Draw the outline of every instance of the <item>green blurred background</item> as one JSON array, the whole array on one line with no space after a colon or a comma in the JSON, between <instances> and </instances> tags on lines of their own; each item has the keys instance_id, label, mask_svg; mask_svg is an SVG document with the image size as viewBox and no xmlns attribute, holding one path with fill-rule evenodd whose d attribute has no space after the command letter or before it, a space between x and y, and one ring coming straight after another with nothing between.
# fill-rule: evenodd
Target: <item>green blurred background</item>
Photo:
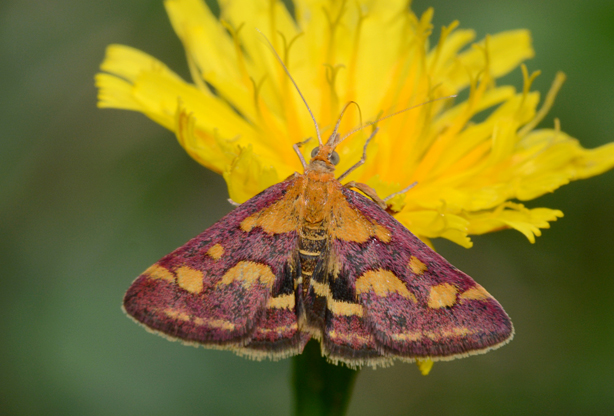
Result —
<instances>
[{"instance_id":1,"label":"green blurred background","mask_svg":"<svg viewBox=\"0 0 614 416\"><path fill-rule=\"evenodd\" d=\"M93 79L108 43L123 43L145 50L187 77L183 50L168 22L161 1L3 0L0 6L0 127L0 259L0 415L121 415L286 415L291 409L289 362L251 362L227 352L191 348L151 335L125 317L120 310L121 297L135 276L155 261L206 228L230 210L223 180L192 161L169 132L137 113L97 109ZM532 245L518 232L508 231L475 238L470 251L439 240L436 247L453 263L470 274L496 296L514 320L517 334L513 343L491 354L436 365L430 375L423 378L413 364L397 364L393 368L361 371L350 407L350 415L607 414L614 412L614 259L611 240L614 233L614 172L572 184L527 205L560 208L566 215ZM554 117L560 117L563 129L591 149L614 139L614 3L610 0L573 1L471 1L415 0L412 8L419 13L434 5L436 34L441 26L459 18L462 27L476 28L478 36L521 27L532 30L537 57L528 62L529 69L544 71L533 86L545 94L557 70L563 70L569 78L543 126L552 126ZM521 87L521 75L518 69L503 81Z\"/></svg>"}]
</instances>

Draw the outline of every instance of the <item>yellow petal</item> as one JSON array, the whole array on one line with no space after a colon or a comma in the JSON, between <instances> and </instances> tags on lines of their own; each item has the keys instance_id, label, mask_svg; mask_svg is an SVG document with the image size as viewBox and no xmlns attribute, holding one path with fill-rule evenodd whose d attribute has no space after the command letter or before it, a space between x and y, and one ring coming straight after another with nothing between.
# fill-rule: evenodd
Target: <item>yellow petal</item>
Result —
<instances>
[{"instance_id":1,"label":"yellow petal","mask_svg":"<svg viewBox=\"0 0 614 416\"><path fill-rule=\"evenodd\" d=\"M519 204L506 203L499 208L491 212L467 215L468 219L468 231L472 234L482 234L507 228L512 228L517 230L524 234L531 243L535 243L535 236L541 236L541 229L546 229L550 227L549 222L555 221L563 216L562 211L543 208L526 209L523 205Z\"/></svg>"},{"instance_id":2,"label":"yellow petal","mask_svg":"<svg viewBox=\"0 0 614 416\"><path fill-rule=\"evenodd\" d=\"M422 375L425 376L429 374L433 366L434 362L430 359L426 359L422 360L419 359L415 361Z\"/></svg>"},{"instance_id":3,"label":"yellow petal","mask_svg":"<svg viewBox=\"0 0 614 416\"><path fill-rule=\"evenodd\" d=\"M157 59L127 46L111 45L95 81L99 91L99 106L139 111L176 133L178 141L195 160L225 177L233 200L241 202L302 168L291 146L313 135L315 129L300 95L255 28L266 35L291 73L316 118L324 141L331 132L343 107L352 100L360 106L350 106L340 123L340 134L400 110L417 107L376 123L380 130L366 152L368 162L351 173L350 179L370 184L383 198L417 181L416 187L387 201L399 220L425 241L441 236L469 248L469 236L512 227L532 240L562 213L545 208L529 209L509 201L533 199L572 181L596 175L614 167L614 143L588 150L560 130L557 123L554 129L533 130L551 106L565 76L559 73L539 110L539 93L529 91L535 75L523 67L524 87L518 94L512 86L496 86L497 79L534 55L529 32L523 29L491 35L471 46L475 33L454 22L442 29L437 45L429 46L434 9L428 9L419 17L410 11L405 0L358 0L354 2L326 0L295 0L295 20L280 0L219 0L221 19L217 19L202 0L164 0L172 24L185 48L193 83L187 83ZM361 157L371 126L343 141L336 150L341 157L338 174L353 166ZM436 100L469 88L469 98ZM300 149L307 156L318 141L314 140Z\"/></svg>"},{"instance_id":4,"label":"yellow petal","mask_svg":"<svg viewBox=\"0 0 614 416\"><path fill-rule=\"evenodd\" d=\"M240 151L236 144L236 140L227 140L220 137L216 131L210 132L200 130L196 128L196 119L191 111L183 105L179 105L176 114L176 123L175 130L178 141L191 157L203 165L218 173L222 173L225 169L238 155Z\"/></svg>"},{"instance_id":5,"label":"yellow petal","mask_svg":"<svg viewBox=\"0 0 614 416\"><path fill-rule=\"evenodd\" d=\"M523 151L520 155L515 171L515 175L524 179L517 182L517 199L526 200L533 199L546 193L551 192L572 180L582 179L599 174L614 167L614 144L610 143L595 149L585 149L580 146L577 140L560 131L548 129L544 129L527 134L520 144Z\"/></svg>"},{"instance_id":6,"label":"yellow petal","mask_svg":"<svg viewBox=\"0 0 614 416\"><path fill-rule=\"evenodd\" d=\"M476 74L483 70L486 64L485 52L489 54L489 70L492 76L499 77L508 73L522 62L533 57L534 55L530 33L526 30L513 30L489 36L487 44L488 48L484 51L486 43L483 41L477 44L482 48L472 48L458 55L458 59L460 64L456 71L448 76L455 85L458 90L469 84L469 79L466 73Z\"/></svg>"},{"instance_id":7,"label":"yellow petal","mask_svg":"<svg viewBox=\"0 0 614 416\"><path fill-rule=\"evenodd\" d=\"M381 180L380 176L376 174L367 181L367 185L373 188L382 199L400 191L410 185L401 187L401 185L397 183L386 182ZM387 201L388 206L395 212L400 212L404 208L407 195L406 193L393 197L391 200Z\"/></svg>"},{"instance_id":8,"label":"yellow petal","mask_svg":"<svg viewBox=\"0 0 614 416\"><path fill-rule=\"evenodd\" d=\"M175 31L183 43L190 56L203 73L212 72L231 79L239 80L241 77L239 69L236 64L237 60L232 40L219 22L202 0L165 0L165 6Z\"/></svg>"},{"instance_id":9,"label":"yellow petal","mask_svg":"<svg viewBox=\"0 0 614 416\"><path fill-rule=\"evenodd\" d=\"M433 211L409 211L405 210L395 216L398 220L417 236L430 238L443 237L460 245L467 248L471 247L472 243L467 234L469 222L468 220L460 216L449 213Z\"/></svg>"},{"instance_id":10,"label":"yellow petal","mask_svg":"<svg viewBox=\"0 0 614 416\"><path fill-rule=\"evenodd\" d=\"M100 73L95 76L95 86L99 89L98 96L98 108L113 108L137 111L141 109L140 105L132 94L132 84L125 80L109 74Z\"/></svg>"},{"instance_id":11,"label":"yellow petal","mask_svg":"<svg viewBox=\"0 0 614 416\"><path fill-rule=\"evenodd\" d=\"M267 164L265 160L254 156L252 146L240 149L239 154L226 169L223 174L229 189L230 198L237 203L242 203L267 188L275 184L285 177L280 178L276 169L272 164Z\"/></svg>"}]
</instances>

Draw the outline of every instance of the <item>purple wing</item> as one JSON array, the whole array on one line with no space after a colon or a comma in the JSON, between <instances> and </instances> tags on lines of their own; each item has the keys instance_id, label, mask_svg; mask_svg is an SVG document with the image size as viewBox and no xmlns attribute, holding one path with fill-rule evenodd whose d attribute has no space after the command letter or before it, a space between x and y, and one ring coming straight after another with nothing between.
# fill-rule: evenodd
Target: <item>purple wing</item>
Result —
<instances>
[{"instance_id":1,"label":"purple wing","mask_svg":"<svg viewBox=\"0 0 614 416\"><path fill-rule=\"evenodd\" d=\"M271 187L244 203L201 234L166 256L148 269L135 280L124 297L124 309L131 317L151 330L171 338L216 348L226 348L257 359L265 357L280 358L300 352L310 337L299 332L295 307L293 272L289 262L296 247L297 235L296 230L280 233L267 233L260 227L249 227L246 221L271 207L284 196L294 180L288 180Z\"/></svg>"},{"instance_id":2,"label":"purple wing","mask_svg":"<svg viewBox=\"0 0 614 416\"><path fill-rule=\"evenodd\" d=\"M344 187L342 191L350 206L375 226L381 226L390 233L379 238L374 236L362 243L337 239L331 242L330 254L338 264L339 270L335 276L329 276L329 296L323 332L323 347L329 358L353 365L371 365L384 364L395 358L411 361L424 358L444 360L483 352L500 346L511 340L513 333L512 323L500 304L469 276L457 269L421 241L391 216L369 199Z\"/></svg>"}]
</instances>

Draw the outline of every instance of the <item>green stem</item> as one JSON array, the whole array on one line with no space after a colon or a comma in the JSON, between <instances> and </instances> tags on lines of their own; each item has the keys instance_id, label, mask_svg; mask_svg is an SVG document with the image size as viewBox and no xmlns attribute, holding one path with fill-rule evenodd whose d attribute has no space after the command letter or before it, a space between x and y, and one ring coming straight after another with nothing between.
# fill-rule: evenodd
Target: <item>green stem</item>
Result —
<instances>
[{"instance_id":1,"label":"green stem","mask_svg":"<svg viewBox=\"0 0 614 416\"><path fill-rule=\"evenodd\" d=\"M341 365L334 365L327 362L320 352L320 344L313 339L306 346L303 353L292 358L292 381L294 393L294 415L299 416L344 416L347 410L358 370L353 370Z\"/></svg>"}]
</instances>

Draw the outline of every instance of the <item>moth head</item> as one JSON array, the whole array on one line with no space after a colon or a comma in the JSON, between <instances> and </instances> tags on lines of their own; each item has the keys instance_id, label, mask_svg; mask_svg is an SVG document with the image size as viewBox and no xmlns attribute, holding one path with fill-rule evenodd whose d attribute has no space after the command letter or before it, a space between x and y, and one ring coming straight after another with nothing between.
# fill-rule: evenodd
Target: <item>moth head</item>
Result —
<instances>
[{"instance_id":1,"label":"moth head","mask_svg":"<svg viewBox=\"0 0 614 416\"><path fill-rule=\"evenodd\" d=\"M311 153L311 158L310 165L315 166L320 166L328 171L333 171L338 163L340 159L338 153L334 150L337 144L339 139L339 135L334 133L329 139L327 143L323 145L315 147Z\"/></svg>"}]
</instances>

